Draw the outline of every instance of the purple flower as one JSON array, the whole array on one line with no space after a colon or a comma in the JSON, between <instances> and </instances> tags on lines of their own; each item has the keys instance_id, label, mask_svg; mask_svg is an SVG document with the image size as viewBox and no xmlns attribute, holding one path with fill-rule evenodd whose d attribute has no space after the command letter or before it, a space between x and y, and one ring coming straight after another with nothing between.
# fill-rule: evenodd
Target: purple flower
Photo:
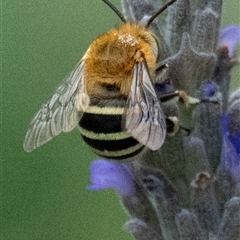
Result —
<instances>
[{"instance_id":1,"label":"purple flower","mask_svg":"<svg viewBox=\"0 0 240 240\"><path fill-rule=\"evenodd\" d=\"M204 99L208 99L214 96L217 91L217 86L214 82L210 81L203 81L201 88L201 97Z\"/></svg>"},{"instance_id":2,"label":"purple flower","mask_svg":"<svg viewBox=\"0 0 240 240\"><path fill-rule=\"evenodd\" d=\"M230 57L232 57L233 56L236 45L240 42L240 27L233 25L231 25L226 27L220 31L219 43L219 47L224 46L228 46L229 56Z\"/></svg>"},{"instance_id":3,"label":"purple flower","mask_svg":"<svg viewBox=\"0 0 240 240\"><path fill-rule=\"evenodd\" d=\"M119 163L101 159L92 162L90 166L90 179L92 184L86 188L89 190L101 190L107 188L114 188L119 195L125 195L129 196L134 194L135 190L133 178L133 176L130 170L127 165L123 163Z\"/></svg>"},{"instance_id":4,"label":"purple flower","mask_svg":"<svg viewBox=\"0 0 240 240\"><path fill-rule=\"evenodd\" d=\"M221 157L221 163L225 169L227 169L232 175L235 180L238 181L240 180L240 131L235 133L236 134L230 135L230 134L228 130L229 120L230 120L228 115L223 115L221 118L221 129L223 140L222 150Z\"/></svg>"}]
</instances>

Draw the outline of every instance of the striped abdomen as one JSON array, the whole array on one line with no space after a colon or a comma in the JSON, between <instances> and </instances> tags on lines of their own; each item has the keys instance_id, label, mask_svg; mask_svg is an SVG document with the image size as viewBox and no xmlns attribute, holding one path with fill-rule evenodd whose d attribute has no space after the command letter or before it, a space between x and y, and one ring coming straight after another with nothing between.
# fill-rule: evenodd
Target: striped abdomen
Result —
<instances>
[{"instance_id":1,"label":"striped abdomen","mask_svg":"<svg viewBox=\"0 0 240 240\"><path fill-rule=\"evenodd\" d=\"M122 118L124 111L124 107L106 107L90 106L84 113L79 123L80 129L81 134L84 140L92 149L96 154L105 158L118 160L130 158L141 152L143 149L145 147L136 140L127 132L122 130Z\"/></svg>"}]
</instances>

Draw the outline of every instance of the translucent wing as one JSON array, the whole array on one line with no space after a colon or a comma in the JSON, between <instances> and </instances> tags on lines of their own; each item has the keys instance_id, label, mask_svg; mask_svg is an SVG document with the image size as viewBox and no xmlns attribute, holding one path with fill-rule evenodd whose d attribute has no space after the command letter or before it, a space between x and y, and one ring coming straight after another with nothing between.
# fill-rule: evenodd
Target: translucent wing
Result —
<instances>
[{"instance_id":1,"label":"translucent wing","mask_svg":"<svg viewBox=\"0 0 240 240\"><path fill-rule=\"evenodd\" d=\"M24 143L23 147L25 151L29 152L42 145L50 140L55 136L62 132L69 132L77 125L79 120L81 116L81 104L78 103L79 99L79 95L82 95L84 100L80 99L81 100L87 105L89 102L85 99L87 99L87 95L84 83L84 61L80 61L74 70L66 77L61 85L57 89L54 94L41 108L37 113L31 122L28 130L26 134Z\"/></svg>"},{"instance_id":2,"label":"translucent wing","mask_svg":"<svg viewBox=\"0 0 240 240\"><path fill-rule=\"evenodd\" d=\"M147 67L144 61L140 63L136 63L134 67L133 77L131 86L131 90L127 100L126 121L126 129L134 138L147 147L152 150L156 150L160 148L163 143L165 139L166 131L166 125L164 115L161 108L152 83L150 77Z\"/></svg>"}]
</instances>

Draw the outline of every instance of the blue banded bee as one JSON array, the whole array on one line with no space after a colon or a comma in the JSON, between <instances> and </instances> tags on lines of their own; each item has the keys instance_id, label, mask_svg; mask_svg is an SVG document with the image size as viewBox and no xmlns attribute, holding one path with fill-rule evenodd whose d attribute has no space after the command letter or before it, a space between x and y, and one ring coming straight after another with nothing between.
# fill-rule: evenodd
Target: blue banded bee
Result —
<instances>
[{"instance_id":1,"label":"blue banded bee","mask_svg":"<svg viewBox=\"0 0 240 240\"><path fill-rule=\"evenodd\" d=\"M69 132L78 125L83 139L92 149L97 154L106 158L119 160L124 159L129 159L141 152L146 148L153 150L159 149L162 145L165 139L166 131L166 124L163 112L154 88L155 80L156 61L159 55L159 45L155 35L148 27L154 18L161 12L176 0L172 0L164 6L151 18L145 26L134 23L127 23L122 15L116 9L113 5L106 0L102 0L106 3L115 11L124 23L118 29L113 29L95 39L75 68L57 89L51 98L45 103L37 113L31 122L25 138L24 149L29 152L42 145L50 140L62 132Z\"/></svg>"}]
</instances>

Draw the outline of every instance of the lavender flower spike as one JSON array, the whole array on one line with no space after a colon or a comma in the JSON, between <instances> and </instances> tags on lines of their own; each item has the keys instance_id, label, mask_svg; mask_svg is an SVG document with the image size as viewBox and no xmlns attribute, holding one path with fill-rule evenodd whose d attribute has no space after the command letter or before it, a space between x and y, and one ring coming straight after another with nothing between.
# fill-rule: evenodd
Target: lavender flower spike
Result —
<instances>
[{"instance_id":1,"label":"lavender flower spike","mask_svg":"<svg viewBox=\"0 0 240 240\"><path fill-rule=\"evenodd\" d=\"M92 184L86 188L89 190L101 190L107 188L114 188L119 195L129 196L134 194L135 191L133 177L132 179L132 174L127 165L123 163L120 163L108 161L103 159L99 159L92 162L90 166L90 172L91 176L90 177Z\"/></svg>"},{"instance_id":2,"label":"lavender flower spike","mask_svg":"<svg viewBox=\"0 0 240 240\"><path fill-rule=\"evenodd\" d=\"M168 127L168 133L164 143L160 149L156 151L146 150L143 154L125 164L102 160L95 161L91 167L91 177L92 185L87 189L98 190L111 187L115 189L119 195L122 205L129 214L130 218L124 228L138 240L185 240L189 239L198 240L240 240L240 120L240 88L231 94L230 90L231 70L239 62L233 59L236 46L240 41L240 27L232 25L220 30L222 7L222 0L211 0L207 1L197 0L177 0L149 26L159 40L159 55L156 63L157 67L155 83L155 87ZM164 1L148 0L121 0L124 14L128 21L144 23L157 11L162 7ZM172 134L172 122L168 119L175 119L179 129ZM173 97L177 91L180 97Z\"/></svg>"},{"instance_id":3,"label":"lavender flower spike","mask_svg":"<svg viewBox=\"0 0 240 240\"><path fill-rule=\"evenodd\" d=\"M240 42L240 27L233 25L231 25L226 27L220 31L219 46L220 47L226 45L228 46L229 53L229 57L231 57L233 56L236 45Z\"/></svg>"}]
</instances>

